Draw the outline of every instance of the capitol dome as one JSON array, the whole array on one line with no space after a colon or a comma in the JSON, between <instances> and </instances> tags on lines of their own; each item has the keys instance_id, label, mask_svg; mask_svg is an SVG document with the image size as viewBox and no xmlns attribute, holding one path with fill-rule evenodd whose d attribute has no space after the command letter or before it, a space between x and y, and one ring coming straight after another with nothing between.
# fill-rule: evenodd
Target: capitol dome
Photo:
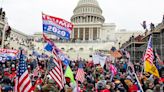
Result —
<instances>
[{"instance_id":1,"label":"capitol dome","mask_svg":"<svg viewBox=\"0 0 164 92\"><path fill-rule=\"evenodd\" d=\"M78 2L78 6L85 4L92 4L98 6L99 6L97 1L95 0L81 0Z\"/></svg>"},{"instance_id":2,"label":"capitol dome","mask_svg":"<svg viewBox=\"0 0 164 92\"><path fill-rule=\"evenodd\" d=\"M73 12L74 14L71 18L71 22L76 23L104 23L105 20L103 16L102 15L102 9L100 8L98 3L97 0L79 0L79 1L76 7Z\"/></svg>"}]
</instances>

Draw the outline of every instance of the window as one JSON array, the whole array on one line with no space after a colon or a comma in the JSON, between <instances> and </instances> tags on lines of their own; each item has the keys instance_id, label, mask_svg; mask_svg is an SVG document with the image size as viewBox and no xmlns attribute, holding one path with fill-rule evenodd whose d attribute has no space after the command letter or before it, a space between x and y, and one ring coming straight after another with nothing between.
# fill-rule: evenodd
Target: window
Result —
<instances>
[{"instance_id":1,"label":"window","mask_svg":"<svg viewBox=\"0 0 164 92\"><path fill-rule=\"evenodd\" d=\"M93 51L93 48L89 48L89 51Z\"/></svg>"},{"instance_id":2,"label":"window","mask_svg":"<svg viewBox=\"0 0 164 92\"><path fill-rule=\"evenodd\" d=\"M83 51L84 49L83 48L79 48L79 51Z\"/></svg>"},{"instance_id":3,"label":"window","mask_svg":"<svg viewBox=\"0 0 164 92\"><path fill-rule=\"evenodd\" d=\"M65 48L61 48L61 50L65 51Z\"/></svg>"},{"instance_id":4,"label":"window","mask_svg":"<svg viewBox=\"0 0 164 92\"><path fill-rule=\"evenodd\" d=\"M73 51L75 49L71 48L70 47L70 51Z\"/></svg>"}]
</instances>

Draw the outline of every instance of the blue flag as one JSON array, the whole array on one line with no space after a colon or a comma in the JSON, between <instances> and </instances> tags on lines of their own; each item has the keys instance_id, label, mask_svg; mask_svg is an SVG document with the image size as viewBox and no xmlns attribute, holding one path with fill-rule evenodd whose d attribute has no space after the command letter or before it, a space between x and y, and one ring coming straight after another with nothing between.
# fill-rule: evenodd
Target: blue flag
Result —
<instances>
[{"instance_id":1,"label":"blue flag","mask_svg":"<svg viewBox=\"0 0 164 92\"><path fill-rule=\"evenodd\" d=\"M70 62L68 58L61 52L59 50L55 49L56 52L61 61L65 64L63 65L67 65L65 66L69 65Z\"/></svg>"},{"instance_id":2,"label":"blue flag","mask_svg":"<svg viewBox=\"0 0 164 92\"><path fill-rule=\"evenodd\" d=\"M36 56L37 57L41 56L40 55L36 50L33 50L32 55Z\"/></svg>"},{"instance_id":3,"label":"blue flag","mask_svg":"<svg viewBox=\"0 0 164 92\"><path fill-rule=\"evenodd\" d=\"M48 43L47 43L45 47L43 48L47 51L52 52L53 48L53 45L52 45Z\"/></svg>"}]
</instances>

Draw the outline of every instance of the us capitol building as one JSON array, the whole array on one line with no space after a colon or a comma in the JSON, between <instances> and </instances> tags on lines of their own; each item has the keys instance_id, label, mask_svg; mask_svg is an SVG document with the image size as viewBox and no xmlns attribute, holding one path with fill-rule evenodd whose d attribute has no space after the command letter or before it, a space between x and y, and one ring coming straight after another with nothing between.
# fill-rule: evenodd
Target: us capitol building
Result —
<instances>
[{"instance_id":1,"label":"us capitol building","mask_svg":"<svg viewBox=\"0 0 164 92\"><path fill-rule=\"evenodd\" d=\"M55 44L59 47L58 48L62 49L65 54L70 55L68 56L72 59L76 59L79 56L83 58L88 59L90 54L91 54L96 50L110 50L112 46L116 46L114 47L119 48L119 46L129 39L130 36L135 35L141 34L144 32L140 31L136 31L132 30L133 31L121 30L116 30L116 25L113 23L105 23L105 19L101 12L103 12L98 3L97 0L79 0L78 4L77 5L73 11L73 16L71 17L71 21L74 25L74 27L71 34L71 39L70 41L66 41L55 39L57 38L52 35L49 35L49 37L53 39ZM43 40L41 32L37 32L32 36L35 41L34 41L33 43L35 48L36 49L41 52L47 52L43 50L45 43L42 41L36 41L37 40L41 39ZM15 36L17 33L19 38L21 34L21 33L14 31L12 31L13 35L15 32ZM27 35L28 38L27 39L30 37L28 36ZM25 37L27 36L22 36Z\"/></svg>"},{"instance_id":2,"label":"us capitol building","mask_svg":"<svg viewBox=\"0 0 164 92\"><path fill-rule=\"evenodd\" d=\"M83 58L89 58L89 55L95 51L96 50L110 50L112 46L114 46L118 48L120 44L124 42L129 39L129 37L133 34L137 35L141 33L133 32L127 32L126 30L122 30L116 31L116 25L113 23L105 23L105 19L101 12L103 12L98 3L97 0L79 0L78 4L77 5L73 11L73 16L71 17L71 21L74 25L73 31L72 31L71 35L71 39L69 42L61 41L54 41L59 48L63 50L66 54L70 56L70 58L76 59L78 56L78 55L82 57ZM36 39L42 38L42 33L35 33L34 36L35 40ZM35 42L35 46L43 48L43 43L41 43ZM49 35L52 39L55 38L53 37L55 36Z\"/></svg>"}]
</instances>

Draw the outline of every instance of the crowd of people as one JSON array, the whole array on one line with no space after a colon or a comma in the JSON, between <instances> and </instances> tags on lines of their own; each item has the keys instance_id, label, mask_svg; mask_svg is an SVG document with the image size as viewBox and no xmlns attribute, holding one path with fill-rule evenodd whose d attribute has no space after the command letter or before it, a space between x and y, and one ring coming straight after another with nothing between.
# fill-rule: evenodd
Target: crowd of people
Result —
<instances>
[{"instance_id":1,"label":"crowd of people","mask_svg":"<svg viewBox=\"0 0 164 92\"><path fill-rule=\"evenodd\" d=\"M135 74L134 71L133 73L131 68L128 68L128 59L123 62L121 62L118 60L114 62L110 61L106 62L106 63L103 68L102 66L98 64L95 65L92 60L83 60L85 59L71 60L69 64L69 65L73 72L74 78L76 76L79 65L82 65L85 74L85 78L84 82L77 81L73 83L70 78L66 77L65 80L66 78L65 86L63 90L60 90L58 86L54 80L45 72L48 70L48 66L49 58L38 58L34 57L31 55L28 56L32 57L26 59L28 67L28 70L32 84L32 89L36 92L141 92L142 89L145 92L163 92L163 88L164 84L163 85L164 79L164 68L162 64L158 69L160 76L160 78L159 78L148 73L144 73L142 70L143 65L141 63L140 65L134 64ZM14 92L14 85L15 85L14 81L16 77L17 69L19 60L16 60L12 61L0 62L0 92ZM117 73L115 74L112 73L109 67L111 64L115 66L117 70ZM63 64L63 72L65 72L66 68L65 64L64 66Z\"/></svg>"},{"instance_id":2,"label":"crowd of people","mask_svg":"<svg viewBox=\"0 0 164 92\"><path fill-rule=\"evenodd\" d=\"M28 70L32 84L32 89L36 92L60 92L58 91L65 92L141 92L142 89L145 92L163 92L164 80L164 71L163 62L162 64L156 63L156 68L157 66L160 76L160 78L159 78L148 73L143 72L143 64L142 62L134 63L134 69L135 71L133 73L132 69L128 68L128 58L124 61L123 62L119 60L119 59L113 62L114 61L107 61L103 67L99 64L94 64L93 60L78 59L76 60L70 60L69 66L73 72L74 78L75 78L79 66L82 65L82 67L85 73L85 78L84 82L76 81L76 78L75 81L77 82L72 83L70 78L66 77L65 80L66 78L65 86L63 90L60 90L58 86L54 80L45 72L48 70L50 70L48 65L49 61L49 58L45 58L37 57L31 54L29 54L26 59L28 68ZM15 59L17 60L9 60L4 62L0 62L0 92L14 92L15 80L15 79L17 75L17 71L19 59ZM21 45L21 43L26 43L26 41L20 40L16 38L12 38L12 41L14 41ZM113 74L110 68L110 65L115 65L113 66L117 68L117 73ZM65 72L66 68L66 67L63 63L63 72Z\"/></svg>"}]
</instances>

